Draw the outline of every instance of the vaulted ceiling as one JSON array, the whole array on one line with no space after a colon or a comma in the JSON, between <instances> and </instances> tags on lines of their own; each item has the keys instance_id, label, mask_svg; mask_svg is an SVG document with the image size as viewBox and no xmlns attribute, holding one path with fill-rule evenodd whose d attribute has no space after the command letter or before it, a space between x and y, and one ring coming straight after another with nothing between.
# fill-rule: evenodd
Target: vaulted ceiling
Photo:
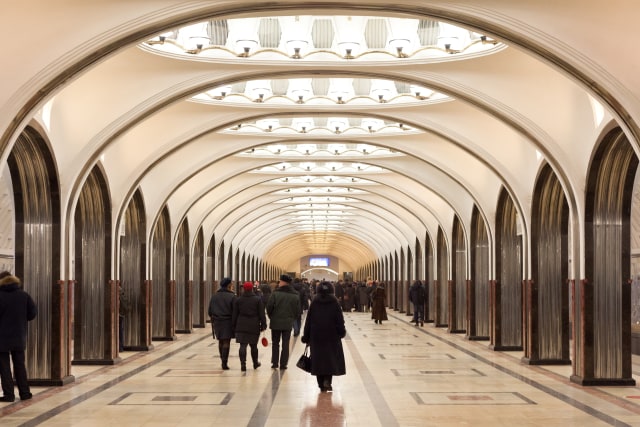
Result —
<instances>
[{"instance_id":1,"label":"vaulted ceiling","mask_svg":"<svg viewBox=\"0 0 640 427\"><path fill-rule=\"evenodd\" d=\"M449 240L454 216L469 230L475 206L492 232L498 195L505 188L519 210L522 234L527 234L533 184L542 164L549 163L560 178L573 211L582 205L585 174L598 136L614 123L621 125L636 146L640 113L634 39L638 41L635 6L612 7L593 1L480 1L438 2L411 0L393 6L379 0L366 3L209 1L93 1L14 3L0 16L5 43L0 79L0 117L2 164L25 125L37 123L50 143L61 179L63 213L69 219L84 179L97 163L106 173L116 225L135 190L141 190L148 216L154 220L167 205L174 232L184 218L191 228L274 265L288 268L304 255L323 254L339 257L350 271L392 252L435 238L440 227Z\"/></svg>"}]
</instances>

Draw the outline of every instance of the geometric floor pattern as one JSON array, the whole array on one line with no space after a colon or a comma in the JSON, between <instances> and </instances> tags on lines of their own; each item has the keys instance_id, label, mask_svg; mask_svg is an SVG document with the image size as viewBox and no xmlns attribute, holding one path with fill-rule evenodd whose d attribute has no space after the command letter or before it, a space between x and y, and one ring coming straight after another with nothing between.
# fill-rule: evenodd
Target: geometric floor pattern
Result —
<instances>
[{"instance_id":1,"label":"geometric floor pattern","mask_svg":"<svg viewBox=\"0 0 640 427\"><path fill-rule=\"evenodd\" d=\"M259 346L261 368L241 372L237 354L239 345L232 341L230 370L222 370L209 327L196 329L190 334L179 334L176 341L154 342L154 349L147 352L123 352L121 363L111 366L73 366L74 382L61 387L32 387L34 398L26 402L0 403L0 426L83 426L91 427L114 426L252 426L282 427L293 426L365 426L369 427L456 426L640 426L640 389L636 387L583 387L570 382L571 366L529 366L521 363L522 352L498 352L488 349L487 342L465 340L463 334L452 334L429 323L417 328L404 313L388 310L389 320L380 325L373 323L368 313L345 313L347 336L343 342L347 374L333 379L333 393L320 393L315 378L296 368L294 363L305 348L298 338L292 338L289 370L270 370L270 347ZM633 356L633 373L640 373L640 358Z\"/></svg>"}]
</instances>

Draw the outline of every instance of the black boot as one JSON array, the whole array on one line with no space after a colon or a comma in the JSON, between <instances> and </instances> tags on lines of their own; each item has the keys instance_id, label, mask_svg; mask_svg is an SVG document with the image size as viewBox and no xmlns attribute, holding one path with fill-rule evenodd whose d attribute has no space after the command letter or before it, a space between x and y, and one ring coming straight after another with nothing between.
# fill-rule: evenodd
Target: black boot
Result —
<instances>
[{"instance_id":1,"label":"black boot","mask_svg":"<svg viewBox=\"0 0 640 427\"><path fill-rule=\"evenodd\" d=\"M227 345L222 347L222 352L221 356L222 362L222 369L224 370L228 370L230 369L228 365L228 360L230 349L228 342Z\"/></svg>"},{"instance_id":2,"label":"black boot","mask_svg":"<svg viewBox=\"0 0 640 427\"><path fill-rule=\"evenodd\" d=\"M256 369L261 366L261 364L258 360L258 352L257 345L254 349L252 346L251 351L251 356L253 364L253 368Z\"/></svg>"},{"instance_id":3,"label":"black boot","mask_svg":"<svg viewBox=\"0 0 640 427\"><path fill-rule=\"evenodd\" d=\"M244 372L246 371L246 359L247 355L246 348L246 344L241 344L240 346L239 353L239 357L241 364L241 371Z\"/></svg>"},{"instance_id":4,"label":"black boot","mask_svg":"<svg viewBox=\"0 0 640 427\"><path fill-rule=\"evenodd\" d=\"M327 376L324 378L323 385L324 391L330 392L331 390L332 392L332 378L331 376Z\"/></svg>"}]
</instances>

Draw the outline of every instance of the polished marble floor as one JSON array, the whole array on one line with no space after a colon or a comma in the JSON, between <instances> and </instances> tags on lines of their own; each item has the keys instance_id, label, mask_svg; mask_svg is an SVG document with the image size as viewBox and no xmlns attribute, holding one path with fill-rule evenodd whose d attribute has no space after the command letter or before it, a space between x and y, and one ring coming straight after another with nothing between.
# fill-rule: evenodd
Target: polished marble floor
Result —
<instances>
[{"instance_id":1,"label":"polished marble floor","mask_svg":"<svg viewBox=\"0 0 640 427\"><path fill-rule=\"evenodd\" d=\"M26 402L0 403L0 426L196 426L383 426L640 426L640 389L636 387L582 387L568 381L571 366L528 366L520 363L521 352L495 352L488 349L486 342L470 341L429 324L416 328L403 313L390 312L390 321L376 325L365 312L345 314L348 334L344 342L348 375L334 378L332 393L320 393L314 378L294 367L305 346L296 338L292 340L292 359L289 370L270 370L270 348L259 347L262 367L242 373L237 355L230 360L231 371L221 371L217 350L208 328L180 336L176 342L156 342L153 352L123 352L123 362L114 366L74 366L76 381L63 387L33 388L34 398ZM634 356L634 376L640 379L640 358ZM238 345L232 342L232 356L237 354Z\"/></svg>"}]
</instances>

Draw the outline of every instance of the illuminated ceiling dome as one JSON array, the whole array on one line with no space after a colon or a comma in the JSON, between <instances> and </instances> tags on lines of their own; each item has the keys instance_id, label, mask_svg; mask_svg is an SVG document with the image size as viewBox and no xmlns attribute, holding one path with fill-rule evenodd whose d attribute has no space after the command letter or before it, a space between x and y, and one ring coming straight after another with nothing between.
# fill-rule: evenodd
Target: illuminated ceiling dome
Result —
<instances>
[{"instance_id":1,"label":"illuminated ceiling dome","mask_svg":"<svg viewBox=\"0 0 640 427\"><path fill-rule=\"evenodd\" d=\"M147 41L145 45L160 53L172 54L202 58L215 58L222 59L237 56L258 60L288 59L318 61L336 60L385 61L401 59L428 60L458 59L462 57L488 53L502 47L499 43L482 35L451 24L428 19L402 18L345 15L327 16L308 16L257 17L209 20L164 32Z\"/></svg>"},{"instance_id":2,"label":"illuminated ceiling dome","mask_svg":"<svg viewBox=\"0 0 640 427\"><path fill-rule=\"evenodd\" d=\"M292 105L327 106L334 107L338 105L354 106L361 105L373 105L383 103L396 104L418 102L428 103L441 102L450 98L445 95L417 84L381 79L353 78L319 78L315 77L305 78L296 77L289 79L278 79L247 81L242 81L215 87L193 97L193 101L211 103L219 102L245 104L251 102L263 103L269 105Z\"/></svg>"}]
</instances>

